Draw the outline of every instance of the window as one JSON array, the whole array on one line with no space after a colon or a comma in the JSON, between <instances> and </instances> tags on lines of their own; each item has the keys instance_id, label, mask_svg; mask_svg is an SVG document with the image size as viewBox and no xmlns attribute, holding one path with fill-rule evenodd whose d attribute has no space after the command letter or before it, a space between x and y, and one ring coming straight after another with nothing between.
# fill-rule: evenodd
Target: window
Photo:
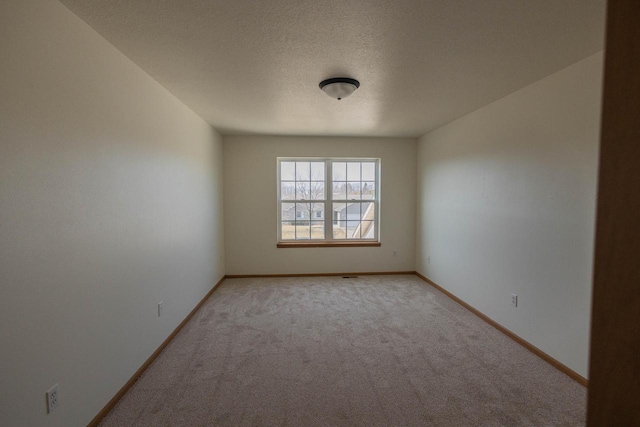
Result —
<instances>
[{"instance_id":1,"label":"window","mask_svg":"<svg viewBox=\"0 0 640 427\"><path fill-rule=\"evenodd\" d=\"M379 181L379 159L352 159L278 158L278 239L280 247L299 246L303 244L332 245L351 245L360 243L364 245L378 245Z\"/></svg>"}]
</instances>

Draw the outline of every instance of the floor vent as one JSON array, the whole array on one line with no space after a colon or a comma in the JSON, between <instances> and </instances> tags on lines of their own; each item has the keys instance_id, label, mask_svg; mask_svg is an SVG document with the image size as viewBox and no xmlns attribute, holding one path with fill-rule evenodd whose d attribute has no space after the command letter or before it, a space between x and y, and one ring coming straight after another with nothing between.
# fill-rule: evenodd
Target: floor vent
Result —
<instances>
[{"instance_id":1,"label":"floor vent","mask_svg":"<svg viewBox=\"0 0 640 427\"><path fill-rule=\"evenodd\" d=\"M343 279L345 279L358 278L358 276L342 276Z\"/></svg>"}]
</instances>

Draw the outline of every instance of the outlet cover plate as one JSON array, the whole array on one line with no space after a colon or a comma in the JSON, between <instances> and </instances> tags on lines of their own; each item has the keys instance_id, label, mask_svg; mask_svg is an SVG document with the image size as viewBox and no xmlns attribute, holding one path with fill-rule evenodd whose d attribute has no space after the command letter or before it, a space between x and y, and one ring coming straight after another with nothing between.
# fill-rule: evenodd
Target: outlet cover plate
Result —
<instances>
[{"instance_id":1,"label":"outlet cover plate","mask_svg":"<svg viewBox=\"0 0 640 427\"><path fill-rule=\"evenodd\" d=\"M59 399L59 393L58 384L53 385L46 393L47 407L47 413L51 413L58 407L60 402Z\"/></svg>"}]
</instances>

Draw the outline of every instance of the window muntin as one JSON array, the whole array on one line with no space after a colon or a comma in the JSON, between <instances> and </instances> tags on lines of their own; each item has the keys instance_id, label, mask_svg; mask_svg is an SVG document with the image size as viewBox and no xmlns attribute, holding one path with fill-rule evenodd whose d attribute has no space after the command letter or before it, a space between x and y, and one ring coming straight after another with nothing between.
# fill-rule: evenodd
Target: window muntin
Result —
<instances>
[{"instance_id":1,"label":"window muntin","mask_svg":"<svg viewBox=\"0 0 640 427\"><path fill-rule=\"evenodd\" d=\"M379 181L379 159L328 159L306 158L278 158L278 241L283 242L309 241L320 242L378 241Z\"/></svg>"}]
</instances>

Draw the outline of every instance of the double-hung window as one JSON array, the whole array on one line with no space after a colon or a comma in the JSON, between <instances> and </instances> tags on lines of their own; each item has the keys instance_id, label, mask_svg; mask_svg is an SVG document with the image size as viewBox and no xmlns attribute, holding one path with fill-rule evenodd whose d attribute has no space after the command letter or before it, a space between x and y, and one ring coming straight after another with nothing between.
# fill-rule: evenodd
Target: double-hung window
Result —
<instances>
[{"instance_id":1,"label":"double-hung window","mask_svg":"<svg viewBox=\"0 0 640 427\"><path fill-rule=\"evenodd\" d=\"M347 159L337 158L326 159L318 158L278 158L278 241L280 247L311 245L379 245L379 201L380 163L379 159L351 158Z\"/></svg>"}]
</instances>

